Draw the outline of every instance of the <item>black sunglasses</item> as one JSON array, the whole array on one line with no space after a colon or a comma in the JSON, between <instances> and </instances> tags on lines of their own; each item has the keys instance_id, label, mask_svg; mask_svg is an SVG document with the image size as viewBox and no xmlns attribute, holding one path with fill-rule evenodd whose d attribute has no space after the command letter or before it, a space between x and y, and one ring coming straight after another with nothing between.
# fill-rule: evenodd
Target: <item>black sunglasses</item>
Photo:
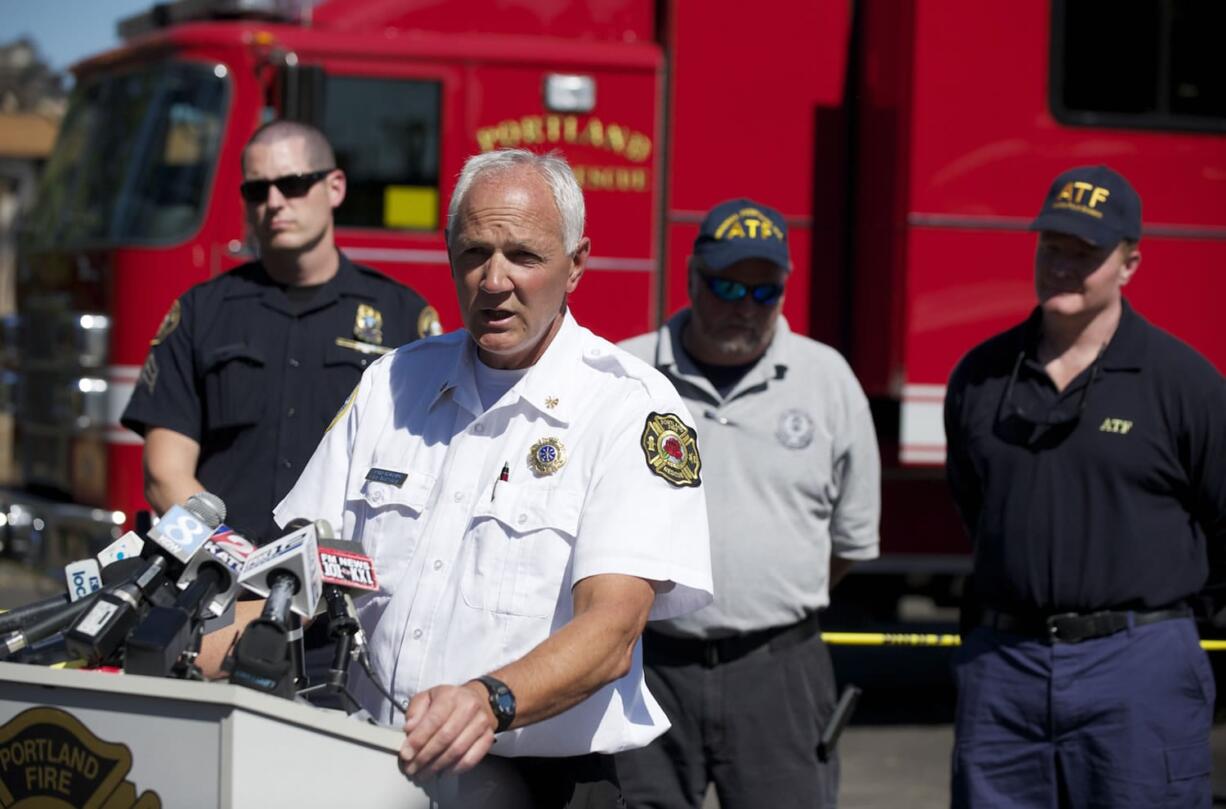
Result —
<instances>
[{"instance_id":1,"label":"black sunglasses","mask_svg":"<svg viewBox=\"0 0 1226 809\"><path fill-rule=\"evenodd\" d=\"M1032 413L1014 401L1014 391L1025 356L1025 351L1019 352L1014 364L1002 398L1002 403L999 413L1002 418L1016 418L1036 426L1054 427L1078 421L1086 409L1089 391L1096 381L1099 375L1103 350L1099 354L1091 365L1089 375L1073 409L1065 407L1054 410L1041 415Z\"/></svg>"},{"instance_id":2,"label":"black sunglasses","mask_svg":"<svg viewBox=\"0 0 1226 809\"><path fill-rule=\"evenodd\" d=\"M740 282L715 276L698 273L714 296L724 302L736 302L742 300L748 295L758 304L765 306L774 305L782 295L784 290L783 284L767 283L750 286Z\"/></svg>"},{"instance_id":3,"label":"black sunglasses","mask_svg":"<svg viewBox=\"0 0 1226 809\"><path fill-rule=\"evenodd\" d=\"M332 168L301 174L286 175L270 180L264 179L243 181L239 188L242 198L249 203L260 203L267 200L269 188L275 186L280 193L286 198L299 198L305 196L315 184L336 170Z\"/></svg>"}]
</instances>

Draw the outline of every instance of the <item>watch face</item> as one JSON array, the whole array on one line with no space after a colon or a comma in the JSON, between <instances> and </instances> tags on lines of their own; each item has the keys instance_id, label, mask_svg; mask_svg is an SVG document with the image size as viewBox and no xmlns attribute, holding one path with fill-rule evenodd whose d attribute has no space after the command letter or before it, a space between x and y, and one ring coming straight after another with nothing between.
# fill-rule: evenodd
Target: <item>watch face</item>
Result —
<instances>
[{"instance_id":1,"label":"watch face","mask_svg":"<svg viewBox=\"0 0 1226 809\"><path fill-rule=\"evenodd\" d=\"M497 712L504 715L514 715L516 707L515 698L508 690L504 692L498 693L495 697L495 701Z\"/></svg>"}]
</instances>

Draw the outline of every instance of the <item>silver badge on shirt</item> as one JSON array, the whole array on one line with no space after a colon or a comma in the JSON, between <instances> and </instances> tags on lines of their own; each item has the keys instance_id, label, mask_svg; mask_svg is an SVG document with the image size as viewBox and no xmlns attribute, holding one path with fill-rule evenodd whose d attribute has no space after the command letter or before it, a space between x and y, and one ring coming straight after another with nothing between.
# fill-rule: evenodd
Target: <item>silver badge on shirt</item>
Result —
<instances>
[{"instance_id":1,"label":"silver badge on shirt","mask_svg":"<svg viewBox=\"0 0 1226 809\"><path fill-rule=\"evenodd\" d=\"M782 445L790 449L803 449L811 443L814 437L815 423L812 417L807 413L798 409L790 409L781 414L776 431L776 436Z\"/></svg>"}]
</instances>

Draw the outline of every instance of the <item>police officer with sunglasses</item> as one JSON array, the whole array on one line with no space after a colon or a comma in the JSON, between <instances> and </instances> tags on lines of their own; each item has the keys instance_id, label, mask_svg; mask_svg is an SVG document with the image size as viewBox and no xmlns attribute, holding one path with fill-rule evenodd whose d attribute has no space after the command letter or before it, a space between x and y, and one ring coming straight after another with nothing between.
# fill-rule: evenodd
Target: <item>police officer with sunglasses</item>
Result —
<instances>
[{"instance_id":1,"label":"police officer with sunglasses","mask_svg":"<svg viewBox=\"0 0 1226 809\"><path fill-rule=\"evenodd\" d=\"M258 246L259 258L191 288L173 303L155 336L122 423L144 437L145 490L148 501L158 513L203 488L219 494L228 506L228 522L258 541L276 535L271 511L297 479L316 444L369 363L400 345L439 330L437 315L415 291L348 260L334 244L333 210L345 200L346 179L325 136L315 128L301 123L277 121L257 129L243 150L241 193L250 234Z\"/></svg>"},{"instance_id":2,"label":"police officer with sunglasses","mask_svg":"<svg viewBox=\"0 0 1226 809\"><path fill-rule=\"evenodd\" d=\"M786 222L778 211L745 198L717 205L703 220L688 264L690 305L657 331L628 340L622 347L657 367L677 388L696 421L703 452L715 597L713 605L680 618L650 624L642 637L647 683L673 723L670 731L647 747L618 755L618 774L630 809L700 807L709 782L715 782L723 809L836 806L838 760L819 761L817 745L837 699L829 652L820 639L817 615L829 602L829 591L857 560L877 557L880 502L880 460L868 401L846 362L835 350L791 331L781 311L790 264Z\"/></svg>"},{"instance_id":3,"label":"police officer with sunglasses","mask_svg":"<svg viewBox=\"0 0 1226 809\"><path fill-rule=\"evenodd\" d=\"M1102 165L1073 168L1056 178L1031 229L1039 232L1033 275L1038 303L1026 321L974 348L957 366L949 381L945 405L949 484L974 544L974 571L963 618L963 644L954 657L958 689L952 792L954 807L1208 807L1211 803L1210 736L1215 682L1187 605L1209 575L1207 547L1226 543L1226 380L1200 353L1141 317L1121 294L1140 266L1141 199L1125 177Z\"/></svg>"}]
</instances>

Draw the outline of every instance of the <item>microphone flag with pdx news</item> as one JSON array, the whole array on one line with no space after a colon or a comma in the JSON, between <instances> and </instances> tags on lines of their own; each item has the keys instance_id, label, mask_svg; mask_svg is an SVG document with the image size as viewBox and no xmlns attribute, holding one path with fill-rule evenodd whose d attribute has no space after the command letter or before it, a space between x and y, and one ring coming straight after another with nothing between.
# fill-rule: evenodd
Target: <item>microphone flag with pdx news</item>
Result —
<instances>
[{"instance_id":1,"label":"microphone flag with pdx news","mask_svg":"<svg viewBox=\"0 0 1226 809\"><path fill-rule=\"evenodd\" d=\"M106 569L116 562L139 555L143 542L135 532L129 531L102 550L95 559L101 568L98 582L92 580L93 566L90 559L73 561L65 567L65 577L68 584L68 592L0 613L0 635L22 630L60 611L65 605L76 601L106 585L117 583L134 571L127 569L122 576Z\"/></svg>"},{"instance_id":2,"label":"microphone flag with pdx news","mask_svg":"<svg viewBox=\"0 0 1226 809\"><path fill-rule=\"evenodd\" d=\"M176 582L180 592L172 605L152 607L139 624L127 636L124 657L124 673L163 677L171 675L194 679L201 676L194 663L205 628L205 620L222 616L235 601L239 588L238 577L247 558L254 550L254 545L223 523L190 559Z\"/></svg>"},{"instance_id":3,"label":"microphone flag with pdx news","mask_svg":"<svg viewBox=\"0 0 1226 809\"><path fill-rule=\"evenodd\" d=\"M179 573L204 544L224 518L225 506L217 496L206 491L190 496L185 504L171 507L150 530L141 557L145 562L138 573L122 584L102 590L90 610L80 617L65 634L67 649L88 665L95 666L112 659L120 649L129 632L151 604L170 607L175 601L173 589L166 582Z\"/></svg>"},{"instance_id":4,"label":"microphone flag with pdx news","mask_svg":"<svg viewBox=\"0 0 1226 809\"><path fill-rule=\"evenodd\" d=\"M353 541L320 536L318 550L323 584L320 611L328 616L328 635L334 644L332 661L323 682L299 692L299 696L322 695L334 695L343 701L344 707L351 712L360 711L360 705L348 689L348 674L350 661L368 662L365 657L365 640L351 595L378 591L378 584L372 560L364 554L362 544Z\"/></svg>"},{"instance_id":5,"label":"microphone flag with pdx news","mask_svg":"<svg viewBox=\"0 0 1226 809\"><path fill-rule=\"evenodd\" d=\"M292 613L308 619L314 615L321 594L322 578L318 553L319 533L332 534L326 522L308 523L304 519L289 522L284 536L254 551L248 558L239 579L243 586L266 599L261 615L248 624L235 645L230 668L230 682L288 698L294 697L297 674L301 666L301 655L294 653L298 640L291 636L297 629Z\"/></svg>"}]
</instances>

